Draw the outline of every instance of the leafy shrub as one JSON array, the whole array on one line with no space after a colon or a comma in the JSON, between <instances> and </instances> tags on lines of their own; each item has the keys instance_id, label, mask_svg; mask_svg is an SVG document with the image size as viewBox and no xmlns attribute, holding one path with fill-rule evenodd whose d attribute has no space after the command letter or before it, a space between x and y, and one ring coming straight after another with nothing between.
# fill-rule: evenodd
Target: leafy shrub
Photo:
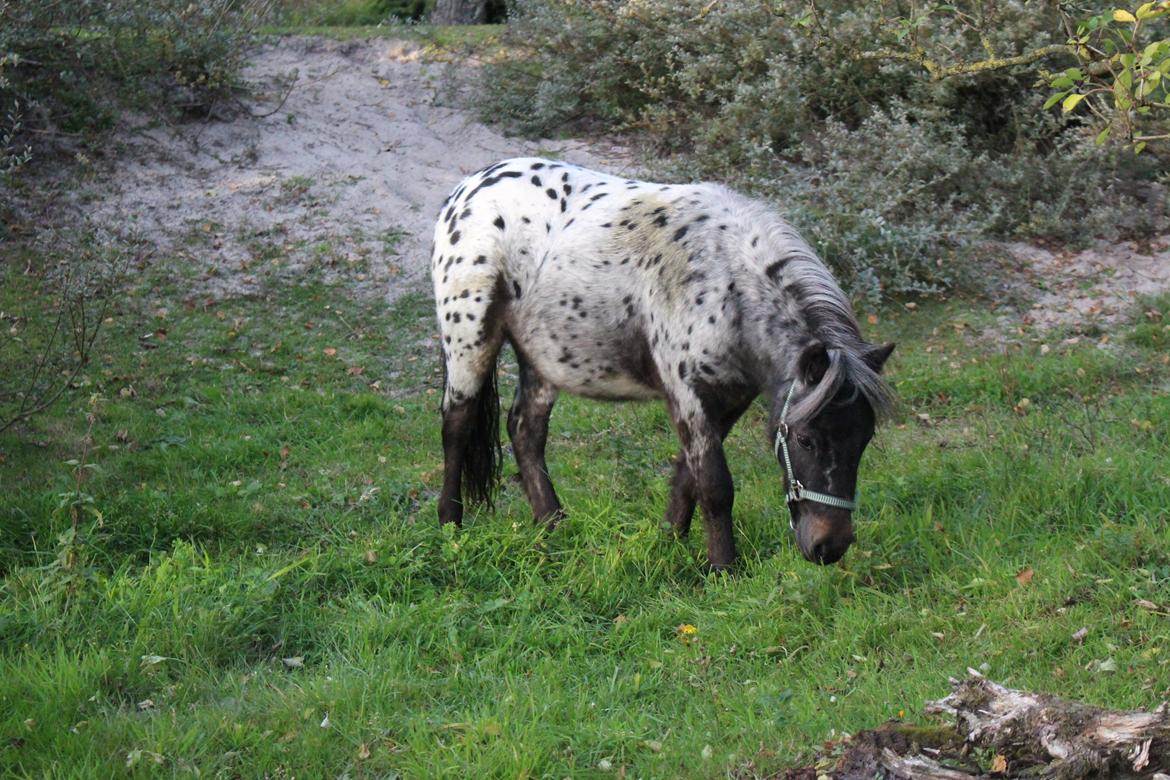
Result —
<instances>
[{"instance_id":1,"label":"leafy shrub","mask_svg":"<svg viewBox=\"0 0 1170 780\"><path fill-rule=\"evenodd\" d=\"M239 73L245 58L244 39L267 11L267 0L205 0L196 4L185 0L59 0L55 2L0 2L0 173L36 153L35 142L101 131L114 123L118 106L127 102L156 110L161 106L184 112L205 113L239 86Z\"/></svg>"},{"instance_id":2,"label":"leafy shrub","mask_svg":"<svg viewBox=\"0 0 1170 780\"><path fill-rule=\"evenodd\" d=\"M672 161L666 170L675 177L718 178L777 201L856 294L874 298L884 294L940 290L958 283L979 239L1004 236L1046 236L1069 240L1137 233L1165 227L1164 162L1148 152L1138 158L1125 148L1095 146L1082 118L1042 110L1047 91L1036 88L1041 66L1060 67L1062 58L936 80L905 51L920 53L934 65L1016 55L1065 38L1057 9L1017 1L979 5L996 13L984 35L954 6L938 6L929 20L893 16L893 6L832 1L811 6L799 1L705 0L519 0L508 33L510 55L483 70L483 113L527 134L550 134L590 123L645 132Z\"/></svg>"}]
</instances>

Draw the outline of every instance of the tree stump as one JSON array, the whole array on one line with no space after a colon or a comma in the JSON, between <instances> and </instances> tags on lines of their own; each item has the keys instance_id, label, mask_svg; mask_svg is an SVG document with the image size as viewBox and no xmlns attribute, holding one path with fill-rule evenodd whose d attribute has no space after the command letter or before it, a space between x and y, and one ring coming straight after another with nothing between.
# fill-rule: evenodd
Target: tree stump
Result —
<instances>
[{"instance_id":1,"label":"tree stump","mask_svg":"<svg viewBox=\"0 0 1170 780\"><path fill-rule=\"evenodd\" d=\"M927 704L927 712L955 717L967 743L975 746L991 748L1014 757L1017 761L1035 763L1028 775L1057 780L1091 777L1149 776L1154 770L1170 770L1170 710L1165 702L1152 712L1108 710L1046 694L1031 693L1004 687L969 669L966 680L952 680L952 693L943 699Z\"/></svg>"},{"instance_id":2,"label":"tree stump","mask_svg":"<svg viewBox=\"0 0 1170 780\"><path fill-rule=\"evenodd\" d=\"M1076 780L1080 778L1146 778L1150 780L1170 780L1170 708L1164 703L1153 711L1120 711L1101 708L1054 696L1011 689L988 680L972 669L965 680L951 680L951 695L926 705L926 712L951 718L954 726L922 728L893 721L849 738L832 771L821 772L810 766L777 775L785 780L812 780L827 776L833 780L979 780L1028 777L1043 780Z\"/></svg>"}]
</instances>

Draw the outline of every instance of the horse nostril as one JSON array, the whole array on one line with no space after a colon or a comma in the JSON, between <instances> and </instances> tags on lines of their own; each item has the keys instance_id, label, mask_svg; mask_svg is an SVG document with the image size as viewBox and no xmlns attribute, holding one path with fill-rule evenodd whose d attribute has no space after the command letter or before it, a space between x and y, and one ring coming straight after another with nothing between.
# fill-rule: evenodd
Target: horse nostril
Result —
<instances>
[{"instance_id":1,"label":"horse nostril","mask_svg":"<svg viewBox=\"0 0 1170 780\"><path fill-rule=\"evenodd\" d=\"M828 551L829 545L824 541L815 543L812 549L812 558L814 562L822 564L827 563Z\"/></svg>"}]
</instances>

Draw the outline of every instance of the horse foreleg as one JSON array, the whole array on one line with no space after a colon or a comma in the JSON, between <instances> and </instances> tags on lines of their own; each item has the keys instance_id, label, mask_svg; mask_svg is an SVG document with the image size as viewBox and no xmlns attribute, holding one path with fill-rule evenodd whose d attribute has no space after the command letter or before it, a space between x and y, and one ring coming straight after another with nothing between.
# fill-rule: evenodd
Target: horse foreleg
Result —
<instances>
[{"instance_id":1,"label":"horse foreleg","mask_svg":"<svg viewBox=\"0 0 1170 780\"><path fill-rule=\"evenodd\" d=\"M670 493L665 514L665 523L669 525L677 536L686 536L689 532L697 502L695 480L684 451L679 453L674 460L674 471ZM750 400L729 408L718 421L718 433L720 441L724 440L738 420L750 405Z\"/></svg>"},{"instance_id":2,"label":"horse foreleg","mask_svg":"<svg viewBox=\"0 0 1170 780\"><path fill-rule=\"evenodd\" d=\"M680 452L674 460L674 471L671 486L671 490L666 509L664 522L669 525L677 536L683 537L689 533L696 505L695 487L694 479L687 462L685 453Z\"/></svg>"},{"instance_id":3,"label":"horse foreleg","mask_svg":"<svg viewBox=\"0 0 1170 780\"><path fill-rule=\"evenodd\" d=\"M508 416L508 430L519 469L522 484L533 510L535 521L553 524L563 516L563 511L548 473L545 455L549 420L557 395L556 388L541 378L522 356L518 356L520 370L516 396Z\"/></svg>"},{"instance_id":4,"label":"horse foreleg","mask_svg":"<svg viewBox=\"0 0 1170 780\"><path fill-rule=\"evenodd\" d=\"M716 439L706 439L687 449L688 464L693 464L693 476L697 501L703 512L709 563L713 570L731 569L737 557L733 535L732 512L734 500L734 486L721 443Z\"/></svg>"}]
</instances>

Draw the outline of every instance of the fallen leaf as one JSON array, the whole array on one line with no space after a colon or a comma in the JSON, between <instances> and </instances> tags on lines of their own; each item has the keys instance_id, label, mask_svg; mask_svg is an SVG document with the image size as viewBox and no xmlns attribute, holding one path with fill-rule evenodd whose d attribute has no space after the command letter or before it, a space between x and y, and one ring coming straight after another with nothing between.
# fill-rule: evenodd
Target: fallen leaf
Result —
<instances>
[{"instance_id":1,"label":"fallen leaf","mask_svg":"<svg viewBox=\"0 0 1170 780\"><path fill-rule=\"evenodd\" d=\"M359 760L365 760L369 758L371 754L369 748L367 744L363 742L360 744L357 755Z\"/></svg>"},{"instance_id":2,"label":"fallen leaf","mask_svg":"<svg viewBox=\"0 0 1170 780\"><path fill-rule=\"evenodd\" d=\"M1088 629L1087 626L1079 629L1071 635L1071 640L1079 644L1083 644L1084 641L1088 634Z\"/></svg>"},{"instance_id":3,"label":"fallen leaf","mask_svg":"<svg viewBox=\"0 0 1170 780\"><path fill-rule=\"evenodd\" d=\"M1144 599L1138 599L1133 603L1140 608L1152 611L1162 611L1163 608L1151 601Z\"/></svg>"},{"instance_id":4,"label":"fallen leaf","mask_svg":"<svg viewBox=\"0 0 1170 780\"><path fill-rule=\"evenodd\" d=\"M1002 754L998 754L993 758L990 769L991 773L1000 774L1005 773L1007 769L1007 762L1006 757Z\"/></svg>"},{"instance_id":5,"label":"fallen leaf","mask_svg":"<svg viewBox=\"0 0 1170 780\"><path fill-rule=\"evenodd\" d=\"M298 656L283 658L282 662L285 668L290 669L294 669L303 667L304 661L303 657Z\"/></svg>"},{"instance_id":6,"label":"fallen leaf","mask_svg":"<svg viewBox=\"0 0 1170 780\"><path fill-rule=\"evenodd\" d=\"M1020 585L1023 586L1030 584L1034 577L1034 572L1033 568L1029 566L1024 568L1015 575L1015 578Z\"/></svg>"},{"instance_id":7,"label":"fallen leaf","mask_svg":"<svg viewBox=\"0 0 1170 780\"><path fill-rule=\"evenodd\" d=\"M1096 662L1096 666L1095 671L1100 672L1113 672L1117 670L1117 664L1113 658L1109 658Z\"/></svg>"},{"instance_id":8,"label":"fallen leaf","mask_svg":"<svg viewBox=\"0 0 1170 780\"><path fill-rule=\"evenodd\" d=\"M330 347L323 348L323 352L326 356L331 357L336 356L337 352L336 348Z\"/></svg>"},{"instance_id":9,"label":"fallen leaf","mask_svg":"<svg viewBox=\"0 0 1170 780\"><path fill-rule=\"evenodd\" d=\"M366 551L365 556L365 562L371 565L377 562L377 555L376 551L371 549Z\"/></svg>"}]
</instances>

